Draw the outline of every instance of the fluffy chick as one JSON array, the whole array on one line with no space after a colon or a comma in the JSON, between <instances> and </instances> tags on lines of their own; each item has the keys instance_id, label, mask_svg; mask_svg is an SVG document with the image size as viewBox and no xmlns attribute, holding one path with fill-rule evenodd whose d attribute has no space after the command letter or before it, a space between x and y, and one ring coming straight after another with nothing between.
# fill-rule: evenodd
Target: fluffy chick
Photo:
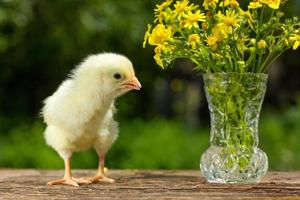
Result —
<instances>
[{"instance_id":1,"label":"fluffy chick","mask_svg":"<svg viewBox=\"0 0 300 200\"><path fill-rule=\"evenodd\" d=\"M73 71L68 79L61 84L55 93L44 101L44 106L42 110L42 114L47 125L44 134L47 144L54 148L64 161L65 167L65 174L63 178L58 180L48 182L48 185L65 184L79 187L79 184L90 183L99 181L114 182L114 180L106 177L104 174L104 169L105 155L118 136L118 123L114 121L113 116L115 112L114 103L115 99L125 93L131 90L140 90L141 84L135 76L134 69L129 59L121 55L110 53L102 53L104 54L93 55L88 57L79 65ZM99 157L99 164L96 176L85 179L77 179L72 176L70 164L71 157L73 152L86 150L91 147L95 149Z\"/></svg>"}]
</instances>

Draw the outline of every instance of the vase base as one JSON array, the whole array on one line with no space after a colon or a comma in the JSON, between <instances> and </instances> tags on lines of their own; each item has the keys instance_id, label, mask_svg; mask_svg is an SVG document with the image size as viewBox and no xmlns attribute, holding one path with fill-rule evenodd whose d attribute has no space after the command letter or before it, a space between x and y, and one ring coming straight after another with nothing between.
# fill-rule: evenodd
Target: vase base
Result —
<instances>
[{"instance_id":1,"label":"vase base","mask_svg":"<svg viewBox=\"0 0 300 200\"><path fill-rule=\"evenodd\" d=\"M239 152L238 156L230 154L227 149L223 147L219 147L211 146L202 156L200 165L201 171L206 180L211 183L258 183L263 177L266 173L268 169L268 160L266 155L263 151L256 147L253 148L252 152L245 155L245 152Z\"/></svg>"},{"instance_id":2,"label":"vase base","mask_svg":"<svg viewBox=\"0 0 300 200\"><path fill-rule=\"evenodd\" d=\"M206 179L208 183L221 184L248 184L259 183L261 181L261 177L260 179L256 179L246 180L242 179L244 180L234 180L230 179L226 180L222 179Z\"/></svg>"}]
</instances>

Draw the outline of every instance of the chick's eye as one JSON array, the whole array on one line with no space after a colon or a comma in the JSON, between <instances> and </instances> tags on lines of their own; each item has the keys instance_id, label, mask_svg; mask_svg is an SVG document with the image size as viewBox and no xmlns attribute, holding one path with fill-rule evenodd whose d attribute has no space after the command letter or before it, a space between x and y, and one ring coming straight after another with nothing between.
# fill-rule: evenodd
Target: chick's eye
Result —
<instances>
[{"instance_id":1,"label":"chick's eye","mask_svg":"<svg viewBox=\"0 0 300 200\"><path fill-rule=\"evenodd\" d=\"M114 76L114 78L118 80L122 78L121 74L120 73L116 73L112 76Z\"/></svg>"}]
</instances>

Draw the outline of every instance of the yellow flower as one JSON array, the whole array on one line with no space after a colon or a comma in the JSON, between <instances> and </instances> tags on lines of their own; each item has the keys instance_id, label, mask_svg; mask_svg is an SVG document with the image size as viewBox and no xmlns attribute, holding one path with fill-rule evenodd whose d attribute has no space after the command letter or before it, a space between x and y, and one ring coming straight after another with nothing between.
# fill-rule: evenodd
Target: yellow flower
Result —
<instances>
[{"instance_id":1,"label":"yellow flower","mask_svg":"<svg viewBox=\"0 0 300 200\"><path fill-rule=\"evenodd\" d=\"M172 4L173 0L166 0L166 1L159 5L156 5L156 7L158 8L154 9L155 13L155 16L156 18L154 22L160 21L158 22L162 23L164 20L168 20L172 17L171 16L168 12L167 10L166 12L166 8Z\"/></svg>"},{"instance_id":2,"label":"yellow flower","mask_svg":"<svg viewBox=\"0 0 300 200\"><path fill-rule=\"evenodd\" d=\"M237 48L242 55L243 53L247 48L247 45L246 47L245 43L250 40L247 35L244 35L236 39L236 44Z\"/></svg>"},{"instance_id":3,"label":"yellow flower","mask_svg":"<svg viewBox=\"0 0 300 200\"><path fill-rule=\"evenodd\" d=\"M175 9L174 10L175 17L176 15L180 21L181 18L185 12L186 11L190 10L189 5L188 7L189 2L188 0L184 0L182 1L177 1L175 5L174 6Z\"/></svg>"},{"instance_id":4,"label":"yellow flower","mask_svg":"<svg viewBox=\"0 0 300 200\"><path fill-rule=\"evenodd\" d=\"M192 13L191 11L184 15L184 16L186 19L184 22L184 23L183 27L186 28L191 29L192 27L197 28L199 28L198 22L200 21L204 22L206 18L204 14L199 12L201 11L199 10L197 11L195 12L197 13Z\"/></svg>"},{"instance_id":5,"label":"yellow flower","mask_svg":"<svg viewBox=\"0 0 300 200\"><path fill-rule=\"evenodd\" d=\"M217 15L221 21L227 25L228 26L240 27L239 23L241 20L239 19L239 15L237 12L236 14L234 10L226 10L226 15L222 14L219 10L219 13Z\"/></svg>"},{"instance_id":6,"label":"yellow flower","mask_svg":"<svg viewBox=\"0 0 300 200\"><path fill-rule=\"evenodd\" d=\"M154 57L153 57L156 62L160 67L164 68L163 63L161 59L161 55L159 54L155 54Z\"/></svg>"},{"instance_id":7,"label":"yellow flower","mask_svg":"<svg viewBox=\"0 0 300 200\"><path fill-rule=\"evenodd\" d=\"M156 5L156 7L158 8L154 9L155 13L157 13L161 12L170 5L172 4L173 0L166 0L166 1L159 5Z\"/></svg>"},{"instance_id":8,"label":"yellow flower","mask_svg":"<svg viewBox=\"0 0 300 200\"><path fill-rule=\"evenodd\" d=\"M230 4L230 0L221 0L220 4L219 5L219 6L224 7L228 6Z\"/></svg>"},{"instance_id":9,"label":"yellow flower","mask_svg":"<svg viewBox=\"0 0 300 200\"><path fill-rule=\"evenodd\" d=\"M159 45L155 47L154 50L155 54L161 54L163 50L163 45Z\"/></svg>"},{"instance_id":10,"label":"yellow flower","mask_svg":"<svg viewBox=\"0 0 300 200\"><path fill-rule=\"evenodd\" d=\"M260 2L267 5L271 8L274 9L278 9L280 5L280 1L282 0L259 0Z\"/></svg>"},{"instance_id":11,"label":"yellow flower","mask_svg":"<svg viewBox=\"0 0 300 200\"><path fill-rule=\"evenodd\" d=\"M201 27L203 30L207 30L208 28L208 23L203 23L202 22Z\"/></svg>"},{"instance_id":12,"label":"yellow flower","mask_svg":"<svg viewBox=\"0 0 300 200\"><path fill-rule=\"evenodd\" d=\"M266 41L261 39L257 44L259 49L263 49L266 48L267 44Z\"/></svg>"},{"instance_id":13,"label":"yellow flower","mask_svg":"<svg viewBox=\"0 0 300 200\"><path fill-rule=\"evenodd\" d=\"M164 68L163 63L161 59L161 54L163 50L163 46L162 45L158 45L154 50L155 53L154 58L154 59L159 66L163 68Z\"/></svg>"},{"instance_id":14,"label":"yellow flower","mask_svg":"<svg viewBox=\"0 0 300 200\"><path fill-rule=\"evenodd\" d=\"M230 6L234 8L239 6L239 4L237 0L221 0L219 6L222 7L226 7L230 5Z\"/></svg>"},{"instance_id":15,"label":"yellow flower","mask_svg":"<svg viewBox=\"0 0 300 200\"><path fill-rule=\"evenodd\" d=\"M251 14L249 10L245 11L240 8L239 7L239 12L241 16L246 17L249 25L252 29L254 29L253 24L253 19Z\"/></svg>"},{"instance_id":16,"label":"yellow flower","mask_svg":"<svg viewBox=\"0 0 300 200\"><path fill-rule=\"evenodd\" d=\"M192 48L193 49L195 49L197 44L200 42L200 38L198 34L192 34L188 37L188 41Z\"/></svg>"},{"instance_id":17,"label":"yellow flower","mask_svg":"<svg viewBox=\"0 0 300 200\"><path fill-rule=\"evenodd\" d=\"M293 47L292 46L293 50L296 50L300 45L300 35L296 34L292 34L291 38L290 36L289 39L291 42L294 42Z\"/></svg>"},{"instance_id":18,"label":"yellow flower","mask_svg":"<svg viewBox=\"0 0 300 200\"><path fill-rule=\"evenodd\" d=\"M249 10L245 11L243 9L239 8L239 12L241 16L244 16L251 20L253 23L253 19L251 14Z\"/></svg>"},{"instance_id":19,"label":"yellow flower","mask_svg":"<svg viewBox=\"0 0 300 200\"><path fill-rule=\"evenodd\" d=\"M161 23L164 21L167 21L171 19L171 15L164 11L162 11L160 12L155 15L156 19L153 21L155 22L159 21L157 22Z\"/></svg>"},{"instance_id":20,"label":"yellow flower","mask_svg":"<svg viewBox=\"0 0 300 200\"><path fill-rule=\"evenodd\" d=\"M186 23L186 21L185 20L181 20L179 23L180 28L184 28L184 27Z\"/></svg>"},{"instance_id":21,"label":"yellow flower","mask_svg":"<svg viewBox=\"0 0 300 200\"><path fill-rule=\"evenodd\" d=\"M238 1L236 0L231 0L230 2L230 6L234 8L238 7L239 5Z\"/></svg>"},{"instance_id":22,"label":"yellow flower","mask_svg":"<svg viewBox=\"0 0 300 200\"><path fill-rule=\"evenodd\" d=\"M206 39L208 45L211 46L215 45L217 42L217 38L213 36L211 36L207 37L207 41Z\"/></svg>"},{"instance_id":23,"label":"yellow flower","mask_svg":"<svg viewBox=\"0 0 300 200\"><path fill-rule=\"evenodd\" d=\"M174 4L175 11L180 12L181 12L185 11L188 7L189 1L188 0L184 0L182 1L177 1L175 5Z\"/></svg>"},{"instance_id":24,"label":"yellow flower","mask_svg":"<svg viewBox=\"0 0 300 200\"><path fill-rule=\"evenodd\" d=\"M151 30L151 26L152 25L148 24L148 28L144 36L143 48L145 48L147 41L151 34L150 32Z\"/></svg>"},{"instance_id":25,"label":"yellow flower","mask_svg":"<svg viewBox=\"0 0 300 200\"><path fill-rule=\"evenodd\" d=\"M218 3L218 0L204 0L203 5L207 11L209 8L209 7L214 8L216 7L216 3Z\"/></svg>"},{"instance_id":26,"label":"yellow flower","mask_svg":"<svg viewBox=\"0 0 300 200\"><path fill-rule=\"evenodd\" d=\"M158 24L152 31L151 35L149 37L149 44L152 45L161 45L163 44L172 37L172 31L171 27L166 27L162 24Z\"/></svg>"},{"instance_id":27,"label":"yellow flower","mask_svg":"<svg viewBox=\"0 0 300 200\"><path fill-rule=\"evenodd\" d=\"M219 24L216 24L212 31L213 35L217 40L217 41L221 41L227 38L229 33L231 33L229 26L225 25L227 24L221 23L217 23Z\"/></svg>"},{"instance_id":28,"label":"yellow flower","mask_svg":"<svg viewBox=\"0 0 300 200\"><path fill-rule=\"evenodd\" d=\"M249 6L248 4L248 9L254 9L262 7L262 4L260 2L256 1L257 2L250 2Z\"/></svg>"}]
</instances>

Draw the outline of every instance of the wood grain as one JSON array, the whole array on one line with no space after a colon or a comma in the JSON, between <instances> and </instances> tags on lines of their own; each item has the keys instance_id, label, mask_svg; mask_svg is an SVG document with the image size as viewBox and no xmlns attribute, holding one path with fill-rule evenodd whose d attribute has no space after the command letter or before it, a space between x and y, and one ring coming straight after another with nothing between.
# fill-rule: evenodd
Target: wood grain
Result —
<instances>
[{"instance_id":1,"label":"wood grain","mask_svg":"<svg viewBox=\"0 0 300 200\"><path fill-rule=\"evenodd\" d=\"M83 185L78 188L67 186L47 186L46 182L50 180L59 178L63 175L63 171L35 170L22 170L0 169L0 199L31 199L29 200L41 199L129 199L127 200L144 199L166 200L173 199L199 199L203 200L210 199L284 199L300 199L300 172L269 172L260 184L207 184L199 171L180 171L176 170L172 171L150 170L109 170L108 175L116 180L115 184L101 183L87 185ZM73 172L75 177L81 177L93 175L95 170L74 170Z\"/></svg>"}]
</instances>

